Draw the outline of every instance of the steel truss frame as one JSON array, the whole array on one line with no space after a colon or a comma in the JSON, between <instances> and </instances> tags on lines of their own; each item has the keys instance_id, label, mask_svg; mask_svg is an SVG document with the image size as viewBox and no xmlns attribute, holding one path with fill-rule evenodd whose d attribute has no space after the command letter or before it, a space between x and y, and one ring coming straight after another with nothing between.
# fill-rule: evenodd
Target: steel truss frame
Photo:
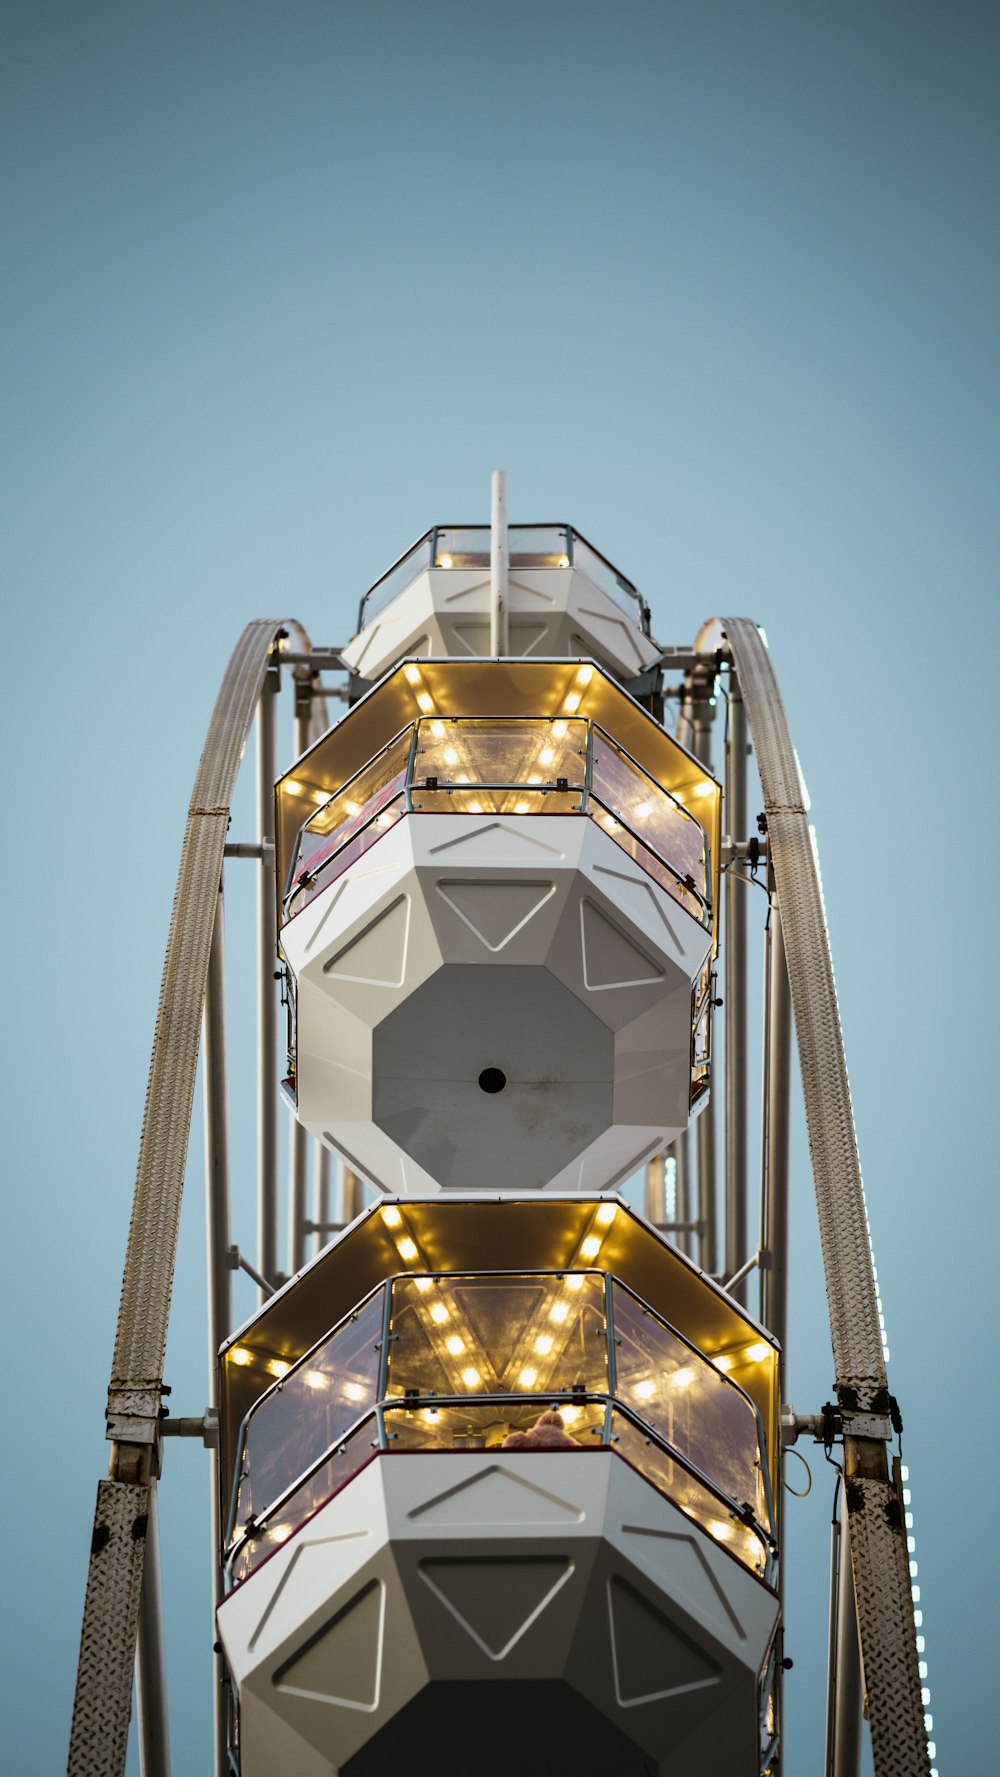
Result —
<instances>
[{"instance_id":1,"label":"steel truss frame","mask_svg":"<svg viewBox=\"0 0 1000 1777\"><path fill-rule=\"evenodd\" d=\"M649 1163L646 1212L745 1302L751 1269L759 1266L761 1318L784 1345L787 1328L787 1227L791 1032L797 1039L828 1301L844 1459L843 1499L832 1555L830 1693L826 1777L857 1777L863 1683L877 1777L927 1777L929 1769L899 1474L888 1453L895 1405L888 1391L871 1250L818 866L788 723L765 643L749 618L726 618L704 624L693 651L667 650L663 664L685 668L676 736L711 769L716 679L728 672L729 718L723 770L733 858L724 892L725 1039L724 1216L718 1220L716 1109L710 1099L692 1129L670 1148L675 1194L668 1214L664 1158ZM301 754L327 723L318 672L343 666L337 650L315 650L297 622L268 619L249 623L234 651L216 701L188 812L159 999L108 1399L109 1476L98 1484L68 1764L69 1777L122 1777L135 1667L143 1777L167 1777L169 1762L160 1603L157 1515L164 1353L199 1046L204 1062L210 1353L213 1357L231 1328L226 1083L223 857L248 856L258 861L258 1263L262 1300L278 1275L277 1058L273 804L276 693L285 660L295 685L295 746ZM746 895L735 864L747 845L747 758L753 746L763 790L769 911L765 955L760 1234L757 1252L749 1255ZM307 1216L309 1138L294 1122L290 1138L288 1264L292 1274L305 1262L308 1237L340 1226L360 1210L360 1180L345 1174L335 1223L329 1154L316 1155L314 1217ZM255 717L257 734L257 839L253 845L226 845L235 775ZM216 1692L216 1770L228 1771L225 1701L220 1671ZM214 1531L221 1511L217 1451L212 1451ZM211 1448L212 1399L209 1419L195 1425Z\"/></svg>"}]
</instances>

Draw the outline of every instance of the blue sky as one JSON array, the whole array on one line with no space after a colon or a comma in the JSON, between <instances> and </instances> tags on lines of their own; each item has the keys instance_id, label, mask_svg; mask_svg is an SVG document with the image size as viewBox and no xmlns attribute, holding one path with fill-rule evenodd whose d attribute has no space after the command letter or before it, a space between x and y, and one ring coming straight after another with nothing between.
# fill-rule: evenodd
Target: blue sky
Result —
<instances>
[{"instance_id":1,"label":"blue sky","mask_svg":"<svg viewBox=\"0 0 1000 1777\"><path fill-rule=\"evenodd\" d=\"M869 1206L911 1471L940 1770L985 1772L993 1742L985 1626L994 1610L982 1485L996 1470L996 1435L985 1415L995 1263L994 948L982 923L997 870L991 677L997 608L998 14L993 6L757 4L348 4L35 4L7 10L0 97L4 261L2 542L10 651L3 704L8 769L5 1276L8 1535L4 1738L13 1768L47 1773L64 1757L94 1492L106 1462L103 1410L155 1004L184 812L216 686L240 627L254 615L299 615L318 642L346 641L361 590L430 522L487 518L491 468L507 467L513 519L570 519L643 588L661 641L685 643L708 614L743 611L765 624L814 805ZM162 1497L176 1768L208 1773L207 1475L200 1452L171 1446ZM790 1769L815 1765L822 1712L828 1481L790 1515ZM802 1412L820 1406L833 1380L802 1126L796 1134L790 1396ZM200 1412L205 1392L200 1157L193 1147L168 1361L176 1411ZM246 1022L253 997L235 957L251 916L249 882L230 881L233 1025ZM253 1167L236 1044L233 1114L237 1171ZM252 1246L248 1198L235 1237Z\"/></svg>"}]
</instances>

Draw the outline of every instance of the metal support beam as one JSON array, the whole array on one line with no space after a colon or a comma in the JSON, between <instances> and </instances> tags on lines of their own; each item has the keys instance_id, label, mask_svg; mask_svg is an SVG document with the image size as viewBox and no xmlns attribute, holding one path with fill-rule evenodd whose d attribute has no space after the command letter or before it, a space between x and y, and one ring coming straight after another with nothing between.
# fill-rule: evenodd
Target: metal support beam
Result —
<instances>
[{"instance_id":1,"label":"metal support beam","mask_svg":"<svg viewBox=\"0 0 1000 1777\"><path fill-rule=\"evenodd\" d=\"M288 1273L293 1276L302 1269L306 1262L308 1199L308 1132L292 1113L289 1136L288 1181ZM293 744L295 757L299 759L308 749L311 742L313 722L312 677L307 667L298 667L294 675L295 695Z\"/></svg>"},{"instance_id":2,"label":"metal support beam","mask_svg":"<svg viewBox=\"0 0 1000 1777\"><path fill-rule=\"evenodd\" d=\"M353 1221L360 1213L362 1208L362 1183L358 1175L345 1166L342 1171L341 1186L341 1224L346 1225Z\"/></svg>"},{"instance_id":3,"label":"metal support beam","mask_svg":"<svg viewBox=\"0 0 1000 1777\"><path fill-rule=\"evenodd\" d=\"M229 1245L229 1178L225 994L225 943L223 886L220 881L204 1005L202 1041L206 1167L206 1215L208 1287L209 1402L213 1410L216 1406L217 1353L232 1327L231 1272L227 1257Z\"/></svg>"},{"instance_id":4,"label":"metal support beam","mask_svg":"<svg viewBox=\"0 0 1000 1777\"><path fill-rule=\"evenodd\" d=\"M228 1114L226 1046L224 884L220 880L203 1015L202 1046L204 1105L208 1303L208 1413L218 1416L218 1351L232 1328L232 1297L230 1264ZM218 1446L217 1440L210 1456L210 1526L214 1609L224 1596L221 1551L223 1521ZM225 1777L228 1768L227 1731L221 1655L215 1654L213 1695L215 1762L216 1777Z\"/></svg>"},{"instance_id":5,"label":"metal support beam","mask_svg":"<svg viewBox=\"0 0 1000 1777\"><path fill-rule=\"evenodd\" d=\"M279 1271L277 1119L277 1026L274 984L276 961L276 924L274 854L275 706L279 673L273 667L266 673L257 709L256 793L258 844L272 847L269 863L267 853L262 856L257 888L258 1064L258 1269L268 1279Z\"/></svg>"},{"instance_id":6,"label":"metal support beam","mask_svg":"<svg viewBox=\"0 0 1000 1777\"><path fill-rule=\"evenodd\" d=\"M677 1247L686 1254L690 1254L692 1247L691 1232L697 1232L697 1223L692 1214L692 1200L690 1139L688 1131L684 1130L675 1140L667 1151L667 1155L675 1160L675 1200L673 1220L678 1230Z\"/></svg>"},{"instance_id":7,"label":"metal support beam","mask_svg":"<svg viewBox=\"0 0 1000 1777\"><path fill-rule=\"evenodd\" d=\"M863 1709L863 1686L857 1616L847 1523L846 1493L841 1488L839 1516L832 1521L831 1534L830 1618L825 1777L860 1777Z\"/></svg>"},{"instance_id":8,"label":"metal support beam","mask_svg":"<svg viewBox=\"0 0 1000 1777\"><path fill-rule=\"evenodd\" d=\"M718 1271L717 1141L714 1094L710 1094L694 1125L696 1134L698 1221L700 1225L698 1259L701 1268L713 1275ZM715 719L714 666L689 672L686 678L678 722L678 738L711 772L712 766L712 727Z\"/></svg>"},{"instance_id":9,"label":"metal support beam","mask_svg":"<svg viewBox=\"0 0 1000 1777\"><path fill-rule=\"evenodd\" d=\"M645 1214L647 1221L660 1228L668 1219L665 1192L665 1156L661 1154L653 1157L647 1162L645 1184Z\"/></svg>"},{"instance_id":10,"label":"metal support beam","mask_svg":"<svg viewBox=\"0 0 1000 1777\"><path fill-rule=\"evenodd\" d=\"M724 879L724 942L725 976L724 998L725 1088L725 1223L724 1271L729 1275L737 1274L746 1257L749 1243L747 1105L747 905L743 887L731 870ZM747 723L742 696L736 675L731 672L725 752L725 829L735 840L744 838L747 824ZM737 1300L746 1306L747 1284L745 1278L732 1290Z\"/></svg>"},{"instance_id":11,"label":"metal support beam","mask_svg":"<svg viewBox=\"0 0 1000 1777\"><path fill-rule=\"evenodd\" d=\"M782 1345L783 1369L787 1375L788 1221L792 1012L779 903L772 889L769 923L765 943L761 1172L761 1246L767 1258L760 1271L760 1318Z\"/></svg>"},{"instance_id":12,"label":"metal support beam","mask_svg":"<svg viewBox=\"0 0 1000 1777\"><path fill-rule=\"evenodd\" d=\"M308 1133L302 1124L293 1115L289 1132L288 1264L289 1275L293 1276L302 1269L306 1262L306 1225L308 1217Z\"/></svg>"},{"instance_id":13,"label":"metal support beam","mask_svg":"<svg viewBox=\"0 0 1000 1777\"><path fill-rule=\"evenodd\" d=\"M495 470L492 477L491 500L490 652L494 659L508 654L508 536L506 471Z\"/></svg>"},{"instance_id":14,"label":"metal support beam","mask_svg":"<svg viewBox=\"0 0 1000 1777\"><path fill-rule=\"evenodd\" d=\"M316 1143L315 1179L314 1184L314 1231L316 1235L316 1252L324 1246L323 1232L333 1221L332 1166L332 1156L330 1150L323 1143Z\"/></svg>"},{"instance_id":15,"label":"metal support beam","mask_svg":"<svg viewBox=\"0 0 1000 1777\"><path fill-rule=\"evenodd\" d=\"M157 1488L155 1483L150 1487L135 1663L138 1743L141 1777L170 1777L169 1739L163 1631Z\"/></svg>"},{"instance_id":16,"label":"metal support beam","mask_svg":"<svg viewBox=\"0 0 1000 1777\"><path fill-rule=\"evenodd\" d=\"M248 624L234 649L217 697L189 804L159 998L108 1398L106 1429L112 1444L109 1478L98 1484L82 1626L68 1765L68 1777L121 1777L125 1764L153 1464L160 1417L162 1373L201 1027L232 789L279 630L308 648L308 637L294 621L264 619Z\"/></svg>"}]
</instances>

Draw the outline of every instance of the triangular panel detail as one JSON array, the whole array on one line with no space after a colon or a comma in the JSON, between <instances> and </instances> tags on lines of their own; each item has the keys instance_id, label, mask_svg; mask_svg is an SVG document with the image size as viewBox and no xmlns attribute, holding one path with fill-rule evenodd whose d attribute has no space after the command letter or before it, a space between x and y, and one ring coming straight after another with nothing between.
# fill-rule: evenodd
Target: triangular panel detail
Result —
<instances>
[{"instance_id":1,"label":"triangular panel detail","mask_svg":"<svg viewBox=\"0 0 1000 1777\"><path fill-rule=\"evenodd\" d=\"M438 893L491 953L499 952L527 923L555 892L555 884L550 881L519 882L506 879L492 880L480 878L472 881L441 880L437 885Z\"/></svg>"},{"instance_id":2,"label":"triangular panel detail","mask_svg":"<svg viewBox=\"0 0 1000 1777\"><path fill-rule=\"evenodd\" d=\"M550 858L562 858L566 855L557 848L500 821L492 821L469 832L462 833L431 848L432 855L461 851L477 863L484 862L498 864L541 862L540 853Z\"/></svg>"},{"instance_id":3,"label":"triangular panel detail","mask_svg":"<svg viewBox=\"0 0 1000 1777\"><path fill-rule=\"evenodd\" d=\"M621 1707L631 1707L714 1686L720 1682L721 1672L714 1661L626 1581L616 1575L608 1583L608 1601L616 1695Z\"/></svg>"},{"instance_id":4,"label":"triangular panel detail","mask_svg":"<svg viewBox=\"0 0 1000 1777\"><path fill-rule=\"evenodd\" d=\"M642 1526L622 1525L623 1535L641 1539L637 1547L639 1558L659 1579L669 1591L719 1633L727 1636L733 1632L744 1642L747 1638L746 1632L731 1603L712 1571L694 1535L686 1532L667 1532Z\"/></svg>"},{"instance_id":5,"label":"triangular panel detail","mask_svg":"<svg viewBox=\"0 0 1000 1777\"><path fill-rule=\"evenodd\" d=\"M359 1529L336 1536L309 1538L307 1532L301 1532L291 1558L248 1643L250 1651L256 1647L266 1629L269 1633L277 1627L279 1641L282 1623L293 1621L301 1614L303 1597L321 1596L324 1588L328 1596L344 1581L350 1566L358 1567L360 1558L354 1545L372 1534L367 1530Z\"/></svg>"},{"instance_id":6,"label":"triangular panel detail","mask_svg":"<svg viewBox=\"0 0 1000 1777\"><path fill-rule=\"evenodd\" d=\"M662 984L666 972L654 959L641 950L625 932L603 912L596 903L584 897L581 903L581 934L584 981L589 990Z\"/></svg>"},{"instance_id":7,"label":"triangular panel detail","mask_svg":"<svg viewBox=\"0 0 1000 1777\"><path fill-rule=\"evenodd\" d=\"M402 985L405 977L410 908L408 895L400 895L347 944L324 964L324 974L336 979L372 985L397 987Z\"/></svg>"},{"instance_id":8,"label":"triangular panel detail","mask_svg":"<svg viewBox=\"0 0 1000 1777\"><path fill-rule=\"evenodd\" d=\"M301 1648L273 1674L275 1688L297 1696L371 1712L378 1707L382 1656L384 1607L384 1586L374 1579L347 1604L317 1630Z\"/></svg>"},{"instance_id":9,"label":"triangular panel detail","mask_svg":"<svg viewBox=\"0 0 1000 1777\"><path fill-rule=\"evenodd\" d=\"M585 1514L578 1506L547 1491L495 1464L410 1510L408 1517L423 1524L459 1526L464 1528L536 1525L582 1522Z\"/></svg>"},{"instance_id":10,"label":"triangular panel detail","mask_svg":"<svg viewBox=\"0 0 1000 1777\"><path fill-rule=\"evenodd\" d=\"M501 1661L526 1632L574 1572L570 1558L548 1555L536 1557L453 1557L429 1558L421 1562L418 1570L423 1581L491 1660Z\"/></svg>"}]
</instances>

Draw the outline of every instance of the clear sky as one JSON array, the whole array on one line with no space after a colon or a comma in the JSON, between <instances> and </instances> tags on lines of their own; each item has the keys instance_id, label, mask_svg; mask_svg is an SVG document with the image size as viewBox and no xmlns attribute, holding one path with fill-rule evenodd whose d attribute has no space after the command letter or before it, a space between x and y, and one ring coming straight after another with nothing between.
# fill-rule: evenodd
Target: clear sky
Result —
<instances>
[{"instance_id":1,"label":"clear sky","mask_svg":"<svg viewBox=\"0 0 1000 1777\"><path fill-rule=\"evenodd\" d=\"M995 1744L995 1388L995 944L982 922L998 877L992 669L997 637L998 8L987 4L561 3L125 3L16 0L6 8L1 56L3 551L9 654L3 701L8 796L5 1241L6 1604L0 1624L5 1757L29 1777L62 1767L95 1490L106 1463L103 1414L155 1002L187 798L217 683L241 625L254 615L299 615L318 642L346 641L361 590L429 523L487 519L490 469L507 467L513 519L573 521L644 590L662 642L687 643L704 616L737 610L765 624L814 804L871 1220L910 1464L939 1769L958 1777L988 1772ZM189 1444L169 1447L162 1498L175 1768L209 1773L206 1460ZM810 1500L790 1503L789 1770L819 1768L830 1475L820 1457ZM802 1130L795 1146L790 1396L801 1412L819 1408L833 1381ZM167 1370L175 1412L201 1412L205 1399L200 1156L192 1158ZM236 1171L252 1176L245 1043L233 1058ZM249 882L231 886L233 944L247 931ZM246 1027L253 993L233 964L232 1021ZM241 1208L234 1237L252 1248L251 1212Z\"/></svg>"}]
</instances>

